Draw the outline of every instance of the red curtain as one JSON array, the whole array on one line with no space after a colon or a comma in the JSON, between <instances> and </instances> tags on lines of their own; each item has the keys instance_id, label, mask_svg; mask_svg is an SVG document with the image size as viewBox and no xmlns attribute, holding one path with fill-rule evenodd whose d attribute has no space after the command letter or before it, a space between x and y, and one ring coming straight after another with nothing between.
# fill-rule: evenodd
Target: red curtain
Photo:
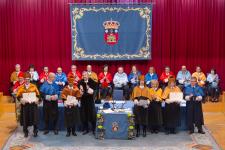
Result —
<instances>
[{"instance_id":1,"label":"red curtain","mask_svg":"<svg viewBox=\"0 0 225 150\"><path fill-rule=\"evenodd\" d=\"M200 65L204 72L208 72L210 68L216 68L221 78L221 86L225 89L225 69L222 67L225 62L225 0L147 0L143 1L133 0L80 0L75 2L82 3L94 3L98 2L103 3L113 3L154 2L153 11L152 54L152 60L146 61L131 61L97 62L93 61L77 62L72 62L71 57L71 33L70 28L69 3L76 1L72 0L1 0L0 5L0 91L8 92L10 73L14 70L14 66L17 62L22 65L22 70L27 70L29 64L34 64L40 73L43 64L49 66L51 71L55 71L58 66L62 66L65 72L68 72L72 63L78 64L79 70L84 70L87 64L92 64L94 72L100 72L105 63L110 65L110 72L115 73L117 67L121 65L125 67L125 71L129 73L131 66L136 64L143 73L147 72L149 66L155 66L157 72L159 75L167 64L175 73L179 70L181 65L187 65L188 69L193 73L196 65Z\"/></svg>"}]
</instances>

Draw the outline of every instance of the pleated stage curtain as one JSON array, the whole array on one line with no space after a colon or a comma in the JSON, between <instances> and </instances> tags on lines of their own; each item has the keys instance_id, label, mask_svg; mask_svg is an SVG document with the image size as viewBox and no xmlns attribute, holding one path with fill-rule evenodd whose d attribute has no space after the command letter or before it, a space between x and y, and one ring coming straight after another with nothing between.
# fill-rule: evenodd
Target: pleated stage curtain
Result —
<instances>
[{"instance_id":1,"label":"pleated stage curtain","mask_svg":"<svg viewBox=\"0 0 225 150\"><path fill-rule=\"evenodd\" d=\"M10 74L14 69L14 65L19 62L22 66L22 70L27 70L29 64L34 64L40 73L43 64L49 66L51 71L55 71L57 66L62 66L65 72L68 72L72 63L77 64L80 71L84 70L87 64L92 64L94 72L100 72L104 63L108 64L112 73L116 72L118 66L124 66L127 73L129 73L132 65L136 64L142 73L146 73L149 66L155 66L157 73L160 74L166 65L170 66L173 72L177 73L181 65L187 65L188 69L193 73L196 65L200 65L204 72L208 72L211 67L216 69L221 78L221 86L225 89L225 71L224 67L225 61L225 0L146 0L144 1L134 0L45 0L1 0L0 3L0 91L8 92ZM94 61L78 61L72 62L71 55L71 38L69 8L68 3L140 3L153 2L152 23L152 59L147 61L102 61L98 62Z\"/></svg>"}]
</instances>

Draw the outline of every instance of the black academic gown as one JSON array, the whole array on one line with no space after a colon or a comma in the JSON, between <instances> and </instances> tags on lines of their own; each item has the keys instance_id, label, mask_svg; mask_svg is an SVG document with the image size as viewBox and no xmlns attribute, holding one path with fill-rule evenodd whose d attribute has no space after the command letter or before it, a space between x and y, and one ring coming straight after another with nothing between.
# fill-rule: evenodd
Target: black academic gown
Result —
<instances>
[{"instance_id":1,"label":"black academic gown","mask_svg":"<svg viewBox=\"0 0 225 150\"><path fill-rule=\"evenodd\" d=\"M87 91L87 85L94 90L96 90L96 82L93 80L89 78L87 84L82 78L79 83L78 85L79 89L81 84L83 87L84 92L82 96L81 97L81 118L82 122L96 122L96 115L95 104L93 96L93 94L88 94Z\"/></svg>"}]
</instances>

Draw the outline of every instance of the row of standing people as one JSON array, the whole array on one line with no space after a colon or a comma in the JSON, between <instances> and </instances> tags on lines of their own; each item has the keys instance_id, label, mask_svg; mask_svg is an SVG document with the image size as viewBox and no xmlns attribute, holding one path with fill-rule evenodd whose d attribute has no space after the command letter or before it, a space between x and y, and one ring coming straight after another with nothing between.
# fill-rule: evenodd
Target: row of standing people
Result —
<instances>
[{"instance_id":1,"label":"row of standing people","mask_svg":"<svg viewBox=\"0 0 225 150\"><path fill-rule=\"evenodd\" d=\"M44 132L45 135L49 133L50 128L50 124L52 124L54 133L56 136L58 133L58 103L60 92L60 88L55 82L55 73L49 73L47 81L46 81L40 86L39 91L36 85L31 83L31 77L30 73L26 72L23 74L24 80L24 84L19 87L16 94L16 98L21 105L19 120L21 125L23 126L24 137L28 137L28 127L33 125L33 133L34 137L37 137L38 130L39 114L38 110L38 106L43 100L43 107L44 121L45 125ZM83 135L89 133L89 128L88 124L91 123L92 129L93 134L95 134L96 113L95 108L95 103L93 97L94 90L96 89L96 84L93 80L89 78L86 71L82 73L82 78L76 87L74 84L75 79L72 75L68 77L68 84L62 89L61 93L61 97L63 101L65 107L64 111L65 119L65 124L67 128L67 136L74 135L72 136L77 136L76 131L75 133L76 125L81 122L83 125ZM35 93L35 98L31 101L26 96L25 98L24 93ZM68 98L69 96L73 97L73 101L69 101ZM80 107L77 105L80 104Z\"/></svg>"},{"instance_id":2,"label":"row of standing people","mask_svg":"<svg viewBox=\"0 0 225 150\"><path fill-rule=\"evenodd\" d=\"M174 77L169 78L168 86L162 91L157 80L152 80L150 90L145 84L144 76L139 76L139 85L135 86L132 94L132 98L135 104L134 108L135 120L137 132L137 138L140 134L140 126L143 126L143 136L146 137L146 128L149 124L153 133L157 133L162 125L164 125L167 134L174 133L177 126L179 126L180 115L180 105L176 102L169 102L168 100L170 92L182 92L180 88L176 84ZM48 76L48 80L41 85L40 92L34 84L30 83L31 75L27 71L24 75L25 82L24 85L20 86L16 95L21 104L21 111L20 122L23 127L25 137L28 137L28 126L34 125L33 131L36 138L38 130L37 128L38 122L38 105L42 99L43 101L43 106L45 125L44 135L49 133L49 122L53 123L54 134L58 134L58 129L57 125L58 119L58 108L59 90L59 86L54 82L55 78L55 74L51 72ZM89 132L88 122L92 123L92 128L93 134L95 134L96 112L93 97L94 91L96 88L96 83L90 78L88 76L87 72L83 72L82 76L82 80L79 81L78 86L74 86L74 82L75 78L71 75L68 79L69 84L63 88L61 95L65 106L65 121L67 128L67 136L70 136L71 132L76 137L75 128L80 119L83 123L84 131L83 135ZM204 96L204 93L202 89L197 83L197 79L193 76L191 79L191 84L184 88L185 99L187 102L187 123L190 135L194 132L194 126L198 127L198 132L204 134L202 127L204 123L203 118L201 102ZM31 92L36 93L36 98L34 102L30 103L25 100L22 93L29 93ZM74 97L78 100L80 100L81 106L79 111L78 101L71 104L67 104L67 98L69 95ZM163 116L161 105L162 101L165 101L165 112ZM147 104L143 105L138 102L141 100L147 100Z\"/></svg>"}]
</instances>

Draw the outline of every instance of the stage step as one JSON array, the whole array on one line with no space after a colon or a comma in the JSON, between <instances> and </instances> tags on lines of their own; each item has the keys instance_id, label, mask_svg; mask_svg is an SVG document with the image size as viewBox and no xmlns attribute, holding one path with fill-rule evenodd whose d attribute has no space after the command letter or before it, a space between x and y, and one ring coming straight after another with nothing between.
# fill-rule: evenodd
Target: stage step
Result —
<instances>
[{"instance_id":1,"label":"stage step","mask_svg":"<svg viewBox=\"0 0 225 150\"><path fill-rule=\"evenodd\" d=\"M15 103L0 103L0 113L15 113Z\"/></svg>"},{"instance_id":2,"label":"stage step","mask_svg":"<svg viewBox=\"0 0 225 150\"><path fill-rule=\"evenodd\" d=\"M0 91L0 115L2 115L4 113L15 113L15 103L13 103L13 98L10 96L4 96L2 91L1 93Z\"/></svg>"}]
</instances>

